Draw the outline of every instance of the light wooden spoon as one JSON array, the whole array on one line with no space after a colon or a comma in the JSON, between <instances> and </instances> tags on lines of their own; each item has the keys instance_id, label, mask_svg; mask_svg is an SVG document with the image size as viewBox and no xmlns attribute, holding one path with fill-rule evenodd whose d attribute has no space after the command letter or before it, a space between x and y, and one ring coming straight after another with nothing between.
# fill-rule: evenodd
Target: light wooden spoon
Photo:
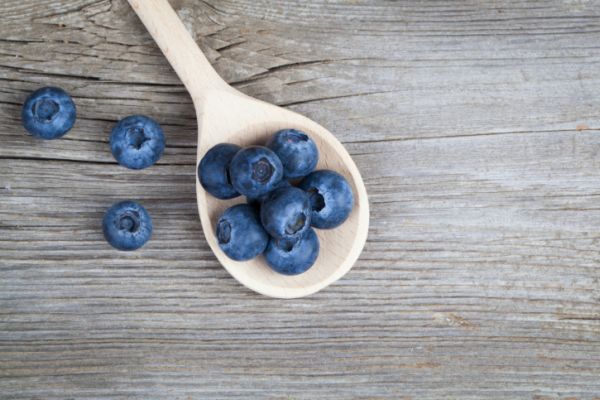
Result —
<instances>
[{"instance_id":1,"label":"light wooden spoon","mask_svg":"<svg viewBox=\"0 0 600 400\"><path fill-rule=\"evenodd\" d=\"M261 256L251 261L239 262L230 259L220 250L215 234L216 222L224 210L234 204L245 201L243 197L227 201L219 200L206 193L196 179L197 202L203 230L208 243L218 259L228 272L244 285L264 295L280 298L296 298L314 293L335 281L348 272L359 256L366 241L369 222L369 208L366 190L357 167L341 143L328 131L316 123L301 115L247 96L228 85L215 71L187 31L167 0L128 0L131 5L158 45L191 95L196 110L198 125L197 164L206 151L218 143L227 142L240 145L263 144L269 136L278 130L286 128L295 128L305 131L317 144L321 156L317 169L329 169L337 171L346 177L352 187L355 199L355 206L346 222L334 230L316 230L320 241L320 254L314 266L305 273L295 276L285 276L272 271Z\"/></svg>"}]
</instances>

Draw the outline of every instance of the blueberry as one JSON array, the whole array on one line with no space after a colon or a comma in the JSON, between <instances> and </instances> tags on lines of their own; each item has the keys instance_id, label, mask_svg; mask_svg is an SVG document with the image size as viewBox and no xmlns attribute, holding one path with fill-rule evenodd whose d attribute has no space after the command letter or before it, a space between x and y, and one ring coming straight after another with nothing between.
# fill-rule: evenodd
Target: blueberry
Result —
<instances>
[{"instance_id":1,"label":"blueberry","mask_svg":"<svg viewBox=\"0 0 600 400\"><path fill-rule=\"evenodd\" d=\"M261 225L257 211L249 205L245 204L239 204L227 209L223 214L218 221L216 229L216 234L220 248L231 258L238 261L249 260L264 252L269 240L269 237Z\"/></svg>"},{"instance_id":2,"label":"blueberry","mask_svg":"<svg viewBox=\"0 0 600 400\"><path fill-rule=\"evenodd\" d=\"M284 170L284 179L295 179L303 177L307 175L314 170L317 164L319 156L317 147L313 140L301 131L293 129L279 130L267 143L266 146L273 150L281 160Z\"/></svg>"},{"instance_id":3,"label":"blueberry","mask_svg":"<svg viewBox=\"0 0 600 400\"><path fill-rule=\"evenodd\" d=\"M141 247L150 239L152 232L152 219L144 207L137 203L132 201L124 201L115 204L108 209L105 214L103 220L103 231L105 238L110 245L117 249L127 251L135 250Z\"/></svg>"},{"instance_id":4,"label":"blueberry","mask_svg":"<svg viewBox=\"0 0 600 400\"><path fill-rule=\"evenodd\" d=\"M247 203L254 206L260 206L264 200L268 197L271 192L269 192L256 197L247 197ZM290 183L286 180L282 180L275 186L273 190L275 190L281 188L291 187Z\"/></svg>"},{"instance_id":5,"label":"blueberry","mask_svg":"<svg viewBox=\"0 0 600 400\"><path fill-rule=\"evenodd\" d=\"M248 197L257 197L270 191L281 181L283 174L283 168L281 162L275 153L266 147L258 146L251 146L242 149L235 155L230 164L230 174L232 183L235 189L240 193Z\"/></svg>"},{"instance_id":6,"label":"blueberry","mask_svg":"<svg viewBox=\"0 0 600 400\"><path fill-rule=\"evenodd\" d=\"M318 256L320 247L318 237L313 229L309 229L306 233L304 237L296 241L291 241L271 239L264 254L268 265L275 271L287 275L296 275L307 271L314 263Z\"/></svg>"},{"instance_id":7,"label":"blueberry","mask_svg":"<svg viewBox=\"0 0 600 400\"><path fill-rule=\"evenodd\" d=\"M221 199L231 199L240 195L233 187L231 183L229 171L229 165L234 156L241 148L234 144L221 143L211 148L203 157L198 167L198 175L200 182L204 189L215 197Z\"/></svg>"},{"instance_id":8,"label":"blueberry","mask_svg":"<svg viewBox=\"0 0 600 400\"><path fill-rule=\"evenodd\" d=\"M265 229L270 235L276 239L296 240L302 237L310 227L310 221L311 213L309 197L303 190L293 187L278 189L272 192L262 204L260 213L262 223Z\"/></svg>"},{"instance_id":9,"label":"blueberry","mask_svg":"<svg viewBox=\"0 0 600 400\"><path fill-rule=\"evenodd\" d=\"M110 138L110 145L113 156L118 162L121 165L131 169L142 169L153 165L161 156L165 147L165 140L162 128L157 122L147 116L139 115L133 115L125 118L119 121L112 130Z\"/></svg>"},{"instance_id":10,"label":"blueberry","mask_svg":"<svg viewBox=\"0 0 600 400\"><path fill-rule=\"evenodd\" d=\"M76 117L76 107L71 97L64 90L54 87L44 87L33 92L26 100L23 106L22 113L22 122L24 127L32 136L43 139L55 139L60 137L67 133L74 125Z\"/></svg>"},{"instance_id":11,"label":"blueberry","mask_svg":"<svg viewBox=\"0 0 600 400\"><path fill-rule=\"evenodd\" d=\"M299 187L304 190L309 194L312 211L311 219L311 223L313 227L324 229L329 229L337 227L345 221L352 210L353 204L353 194L349 184L344 177L334 171L326 170L320 170L311 173L304 179L300 182Z\"/></svg>"}]
</instances>

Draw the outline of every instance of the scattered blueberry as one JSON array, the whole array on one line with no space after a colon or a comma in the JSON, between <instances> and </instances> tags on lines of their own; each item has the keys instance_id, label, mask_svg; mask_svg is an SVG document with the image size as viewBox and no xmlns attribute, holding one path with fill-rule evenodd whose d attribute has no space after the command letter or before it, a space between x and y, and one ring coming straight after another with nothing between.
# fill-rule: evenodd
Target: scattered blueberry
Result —
<instances>
[{"instance_id":1,"label":"scattered blueberry","mask_svg":"<svg viewBox=\"0 0 600 400\"><path fill-rule=\"evenodd\" d=\"M165 140L162 128L157 122L147 116L137 115L133 115L120 120L112 130L110 138L110 145L112 153L115 158L121 165L131 169L142 169L153 165L161 156L165 147Z\"/></svg>"},{"instance_id":2,"label":"scattered blueberry","mask_svg":"<svg viewBox=\"0 0 600 400\"><path fill-rule=\"evenodd\" d=\"M309 194L312 211L311 220L312 226L317 228L326 229L335 228L341 224L346 220L352 209L353 205L353 195L350 186L344 177L336 172L328 170L321 170L310 173L298 186Z\"/></svg>"},{"instance_id":3,"label":"scattered blueberry","mask_svg":"<svg viewBox=\"0 0 600 400\"><path fill-rule=\"evenodd\" d=\"M229 173L229 165L234 156L241 148L234 144L221 143L211 148L203 157L198 167L198 175L200 182L204 189L215 197L221 199L231 199L240 195L232 186Z\"/></svg>"},{"instance_id":4,"label":"scattered blueberry","mask_svg":"<svg viewBox=\"0 0 600 400\"><path fill-rule=\"evenodd\" d=\"M294 241L302 237L310 227L311 219L311 211L309 198L303 190L293 187L278 189L272 192L262 204L260 214L262 223L266 231L273 237L277 239L284 239Z\"/></svg>"},{"instance_id":5,"label":"scattered blueberry","mask_svg":"<svg viewBox=\"0 0 600 400\"><path fill-rule=\"evenodd\" d=\"M227 209L223 214L218 221L216 229L216 234L220 248L231 258L238 261L242 261L251 259L264 252L269 240L269 237L261 225L257 211L252 206L245 204L239 204Z\"/></svg>"},{"instance_id":6,"label":"scattered blueberry","mask_svg":"<svg viewBox=\"0 0 600 400\"><path fill-rule=\"evenodd\" d=\"M135 250L141 247L150 239L152 232L152 219L144 207L137 203L132 201L124 201L115 204L106 211L103 220L103 231L105 238L110 245L117 249L127 251Z\"/></svg>"},{"instance_id":7,"label":"scattered blueberry","mask_svg":"<svg viewBox=\"0 0 600 400\"><path fill-rule=\"evenodd\" d=\"M43 139L55 139L60 137L67 133L74 125L76 117L76 107L70 95L60 88L52 87L44 87L33 92L26 100L23 106L22 113L22 122L24 127L32 136Z\"/></svg>"},{"instance_id":8,"label":"scattered blueberry","mask_svg":"<svg viewBox=\"0 0 600 400\"><path fill-rule=\"evenodd\" d=\"M279 183L283 175L283 168L280 160L274 152L267 148L260 146L251 146L242 149L235 155L230 164L230 175L233 186L238 192L248 197L257 197L270 191Z\"/></svg>"},{"instance_id":9,"label":"scattered blueberry","mask_svg":"<svg viewBox=\"0 0 600 400\"><path fill-rule=\"evenodd\" d=\"M303 132L295 129L287 129L278 131L267 143L266 146L273 150L281 160L284 170L284 179L295 179L304 177L314 170L317 164L319 155L317 147L313 140Z\"/></svg>"},{"instance_id":10,"label":"scattered blueberry","mask_svg":"<svg viewBox=\"0 0 600 400\"><path fill-rule=\"evenodd\" d=\"M268 197L271 192L269 192L256 197L247 197L247 203L254 206L260 206L261 203ZM291 187L290 183L286 180L282 180L275 186L273 190L275 190L281 188Z\"/></svg>"},{"instance_id":11,"label":"scattered blueberry","mask_svg":"<svg viewBox=\"0 0 600 400\"><path fill-rule=\"evenodd\" d=\"M319 253L319 241L315 231L311 228L306 232L305 236L295 242L291 241L271 239L264 254L268 265L275 271L287 275L296 275L305 272L313 265L317 258Z\"/></svg>"}]
</instances>

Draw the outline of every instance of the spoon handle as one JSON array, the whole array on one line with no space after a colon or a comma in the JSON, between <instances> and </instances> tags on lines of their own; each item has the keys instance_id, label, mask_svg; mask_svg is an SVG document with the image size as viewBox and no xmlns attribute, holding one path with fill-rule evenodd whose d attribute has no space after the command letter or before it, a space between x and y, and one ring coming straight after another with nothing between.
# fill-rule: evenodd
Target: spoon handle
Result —
<instances>
[{"instance_id":1,"label":"spoon handle","mask_svg":"<svg viewBox=\"0 0 600 400\"><path fill-rule=\"evenodd\" d=\"M195 101L199 97L207 90L228 87L224 80L218 75L187 30L167 0L128 0L130 4L153 38Z\"/></svg>"}]
</instances>

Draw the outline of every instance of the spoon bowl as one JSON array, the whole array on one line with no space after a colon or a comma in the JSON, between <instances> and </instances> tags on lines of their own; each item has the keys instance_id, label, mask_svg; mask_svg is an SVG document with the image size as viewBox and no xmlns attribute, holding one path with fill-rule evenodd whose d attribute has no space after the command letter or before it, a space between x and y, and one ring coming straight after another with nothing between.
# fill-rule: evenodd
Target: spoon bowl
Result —
<instances>
[{"instance_id":1,"label":"spoon bowl","mask_svg":"<svg viewBox=\"0 0 600 400\"><path fill-rule=\"evenodd\" d=\"M197 114L198 130L197 164L212 146L225 142L243 146L264 144L271 135L281 129L292 128L304 131L314 140L319 150L319 162L316 169L331 169L343 175L351 186L355 201L354 208L346 221L339 227L329 230L315 229L320 241L320 253L314 266L303 274L292 276L282 275L271 270L262 256L243 262L230 260L220 248L216 236L216 224L219 217L228 207L246 201L244 196L229 200L216 199L206 192L196 179L197 203L203 230L207 241L219 261L230 274L246 287L267 296L279 298L296 298L312 294L332 283L348 272L359 256L366 241L369 221L369 206L365 187L357 167L341 143L327 130L315 122L299 114L250 97L231 87L218 76L188 33L167 0L128 0L173 67L191 95Z\"/></svg>"}]
</instances>

